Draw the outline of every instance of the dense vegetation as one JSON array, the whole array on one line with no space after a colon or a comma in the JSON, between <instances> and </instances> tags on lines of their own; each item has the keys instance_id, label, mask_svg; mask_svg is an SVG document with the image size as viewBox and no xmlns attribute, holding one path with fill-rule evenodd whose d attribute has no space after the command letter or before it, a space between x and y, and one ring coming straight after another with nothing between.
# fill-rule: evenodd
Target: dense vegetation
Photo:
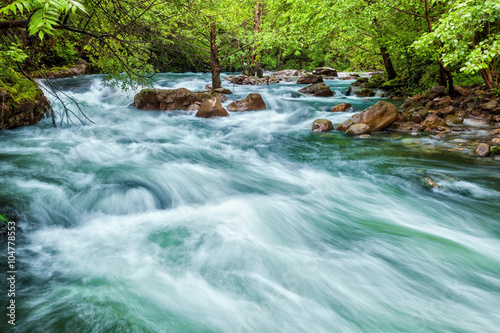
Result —
<instances>
[{"instance_id":1,"label":"dense vegetation","mask_svg":"<svg viewBox=\"0 0 500 333\"><path fill-rule=\"evenodd\" d=\"M157 71L212 71L214 89L221 84L219 75L221 71L242 71L249 74L262 75L262 69L301 68L309 69L319 66L330 66L340 70L385 70L389 79L402 80L410 93L420 91L433 84L447 85L452 94L454 84L482 83L488 88L496 88L498 84L497 62L500 45L500 2L496 0L472 0L450 1L420 0L250 0L239 1L217 0L206 1L150 0L146 1L92 0L75 1L69 0L3 0L0 12L0 55L3 59L0 71L0 85L5 88L7 84L3 78L11 76L12 70L27 76L34 70L71 64L81 58L87 60L95 72L109 73L110 82L124 87L147 82Z\"/></svg>"}]
</instances>

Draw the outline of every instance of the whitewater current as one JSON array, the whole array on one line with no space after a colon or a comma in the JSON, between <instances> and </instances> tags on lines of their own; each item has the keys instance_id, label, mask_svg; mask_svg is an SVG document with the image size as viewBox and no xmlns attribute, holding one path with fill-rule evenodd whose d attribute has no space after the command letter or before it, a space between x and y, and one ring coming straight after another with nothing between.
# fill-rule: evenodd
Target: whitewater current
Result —
<instances>
[{"instance_id":1,"label":"whitewater current","mask_svg":"<svg viewBox=\"0 0 500 333\"><path fill-rule=\"evenodd\" d=\"M337 131L322 134L310 132L313 119L326 118L337 124L377 101L345 95L351 81L328 80L336 96L327 98L308 97L296 93L303 86L292 83L256 86L223 85L235 92L224 105L255 92L262 94L268 110L242 113L231 112L228 118L201 119L186 111L140 111L131 106L135 92L104 86L102 75L50 81L59 89L58 96L75 112L66 114L60 100L47 93L55 109L57 128L47 119L34 126L0 132L0 207L12 207L21 213L16 232L16 326L9 325L5 315L0 318L1 332L418 332L498 332L500 328L500 175L498 162L447 150L446 144L429 138L398 134L379 134L367 139L351 138ZM158 74L156 87L203 90L211 77L207 74ZM346 113L329 113L333 105L349 101L357 109ZM0 300L4 310L8 303L5 266ZM424 178L430 177L441 186L433 190L424 185ZM0 260L6 267L7 251L1 250ZM77 100L81 112L70 103Z\"/></svg>"}]
</instances>

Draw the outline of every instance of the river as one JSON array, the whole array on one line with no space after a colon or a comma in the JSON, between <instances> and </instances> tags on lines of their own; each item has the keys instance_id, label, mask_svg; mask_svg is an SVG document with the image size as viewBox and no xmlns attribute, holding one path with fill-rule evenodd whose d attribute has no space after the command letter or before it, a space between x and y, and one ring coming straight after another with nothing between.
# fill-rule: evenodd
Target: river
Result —
<instances>
[{"instance_id":1,"label":"river","mask_svg":"<svg viewBox=\"0 0 500 333\"><path fill-rule=\"evenodd\" d=\"M343 95L351 81L326 81L337 94L331 98L297 96L300 86L292 83L264 86L226 86L235 92L225 104L254 92L261 93L268 106L266 111L231 113L228 118L199 119L191 112L140 111L130 106L135 92L102 86L102 76L84 76L77 78L55 80L63 100L75 99L93 123L66 122L54 129L47 120L34 126L0 132L0 206L10 206L22 212L16 235L16 326L10 327L4 314L0 326L2 332L375 332L498 332L500 326L500 174L498 161L477 158L449 150L446 143L429 137L379 133L367 139L347 137L343 132L311 133L312 120L323 117L338 125L354 113L328 113L333 105L348 101L360 110L376 102ZM210 81L209 74L158 74L157 87L201 89ZM440 188L427 188L423 182L428 176L439 184ZM1 304L6 305L7 284L3 278ZM49 95L55 109L61 111L59 100ZM5 264L8 254L3 250L0 259Z\"/></svg>"}]
</instances>

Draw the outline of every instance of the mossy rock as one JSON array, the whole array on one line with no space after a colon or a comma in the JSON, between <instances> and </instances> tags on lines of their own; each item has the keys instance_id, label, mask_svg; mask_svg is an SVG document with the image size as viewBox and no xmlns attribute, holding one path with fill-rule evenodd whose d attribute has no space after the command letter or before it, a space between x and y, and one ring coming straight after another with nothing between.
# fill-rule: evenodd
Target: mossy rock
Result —
<instances>
[{"instance_id":1,"label":"mossy rock","mask_svg":"<svg viewBox=\"0 0 500 333\"><path fill-rule=\"evenodd\" d=\"M350 85L352 86L360 86L365 83L369 81L369 78L363 77L361 78L360 78L355 82Z\"/></svg>"},{"instance_id":2,"label":"mossy rock","mask_svg":"<svg viewBox=\"0 0 500 333\"><path fill-rule=\"evenodd\" d=\"M492 146L490 149L490 154L494 156L499 155L500 155L500 146Z\"/></svg>"},{"instance_id":3,"label":"mossy rock","mask_svg":"<svg viewBox=\"0 0 500 333\"><path fill-rule=\"evenodd\" d=\"M395 79L384 82L381 86L383 88L397 88L403 86L403 80L396 78Z\"/></svg>"},{"instance_id":4,"label":"mossy rock","mask_svg":"<svg viewBox=\"0 0 500 333\"><path fill-rule=\"evenodd\" d=\"M22 77L10 68L0 71L0 129L10 129L22 126L35 124L43 118L45 113L50 107L50 103L44 96L42 91L35 82Z\"/></svg>"},{"instance_id":5,"label":"mossy rock","mask_svg":"<svg viewBox=\"0 0 500 333\"><path fill-rule=\"evenodd\" d=\"M16 211L11 208L0 208L0 235L1 235L7 234L8 223L11 222L17 222L18 220L18 215Z\"/></svg>"}]
</instances>

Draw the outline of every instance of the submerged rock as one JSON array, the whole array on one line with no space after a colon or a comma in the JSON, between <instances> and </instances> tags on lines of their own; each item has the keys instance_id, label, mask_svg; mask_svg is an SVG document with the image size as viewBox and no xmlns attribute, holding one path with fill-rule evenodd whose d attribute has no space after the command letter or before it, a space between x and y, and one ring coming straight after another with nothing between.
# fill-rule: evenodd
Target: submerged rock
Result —
<instances>
[{"instance_id":1,"label":"submerged rock","mask_svg":"<svg viewBox=\"0 0 500 333\"><path fill-rule=\"evenodd\" d=\"M331 121L326 119L315 119L312 125L312 131L317 132L328 132L333 130L333 125Z\"/></svg>"},{"instance_id":2,"label":"submerged rock","mask_svg":"<svg viewBox=\"0 0 500 333\"><path fill-rule=\"evenodd\" d=\"M204 102L215 97L222 102L228 99L224 94L205 91L203 92L193 92L185 88L180 88L178 89L145 89L135 95L134 101L133 105L137 108L143 110L159 110L163 111L178 110L195 110Z\"/></svg>"},{"instance_id":3,"label":"submerged rock","mask_svg":"<svg viewBox=\"0 0 500 333\"><path fill-rule=\"evenodd\" d=\"M372 90L367 88L365 88L359 91L354 91L354 94L359 97L373 97L377 94Z\"/></svg>"},{"instance_id":4,"label":"submerged rock","mask_svg":"<svg viewBox=\"0 0 500 333\"><path fill-rule=\"evenodd\" d=\"M197 113L196 112L196 117L208 118L217 117L225 117L229 116L228 112L225 110L220 101L217 97L214 97L214 98L206 100L201 104Z\"/></svg>"},{"instance_id":5,"label":"submerged rock","mask_svg":"<svg viewBox=\"0 0 500 333\"><path fill-rule=\"evenodd\" d=\"M251 93L244 99L235 101L228 105L228 111L245 111L264 110L266 109L266 105L261 95L257 93Z\"/></svg>"},{"instance_id":6,"label":"submerged rock","mask_svg":"<svg viewBox=\"0 0 500 333\"><path fill-rule=\"evenodd\" d=\"M325 83L321 82L322 83L317 83L306 87L299 90L299 92L303 93L310 96L323 97L330 97L334 95L333 91Z\"/></svg>"},{"instance_id":7,"label":"submerged rock","mask_svg":"<svg viewBox=\"0 0 500 333\"><path fill-rule=\"evenodd\" d=\"M332 108L332 112L345 112L353 107L352 106L350 103L342 103L337 105Z\"/></svg>"},{"instance_id":8,"label":"submerged rock","mask_svg":"<svg viewBox=\"0 0 500 333\"><path fill-rule=\"evenodd\" d=\"M430 178L428 177L426 177L423 182L424 182L424 185L428 187L436 188L440 188L440 186L434 181Z\"/></svg>"}]
</instances>

